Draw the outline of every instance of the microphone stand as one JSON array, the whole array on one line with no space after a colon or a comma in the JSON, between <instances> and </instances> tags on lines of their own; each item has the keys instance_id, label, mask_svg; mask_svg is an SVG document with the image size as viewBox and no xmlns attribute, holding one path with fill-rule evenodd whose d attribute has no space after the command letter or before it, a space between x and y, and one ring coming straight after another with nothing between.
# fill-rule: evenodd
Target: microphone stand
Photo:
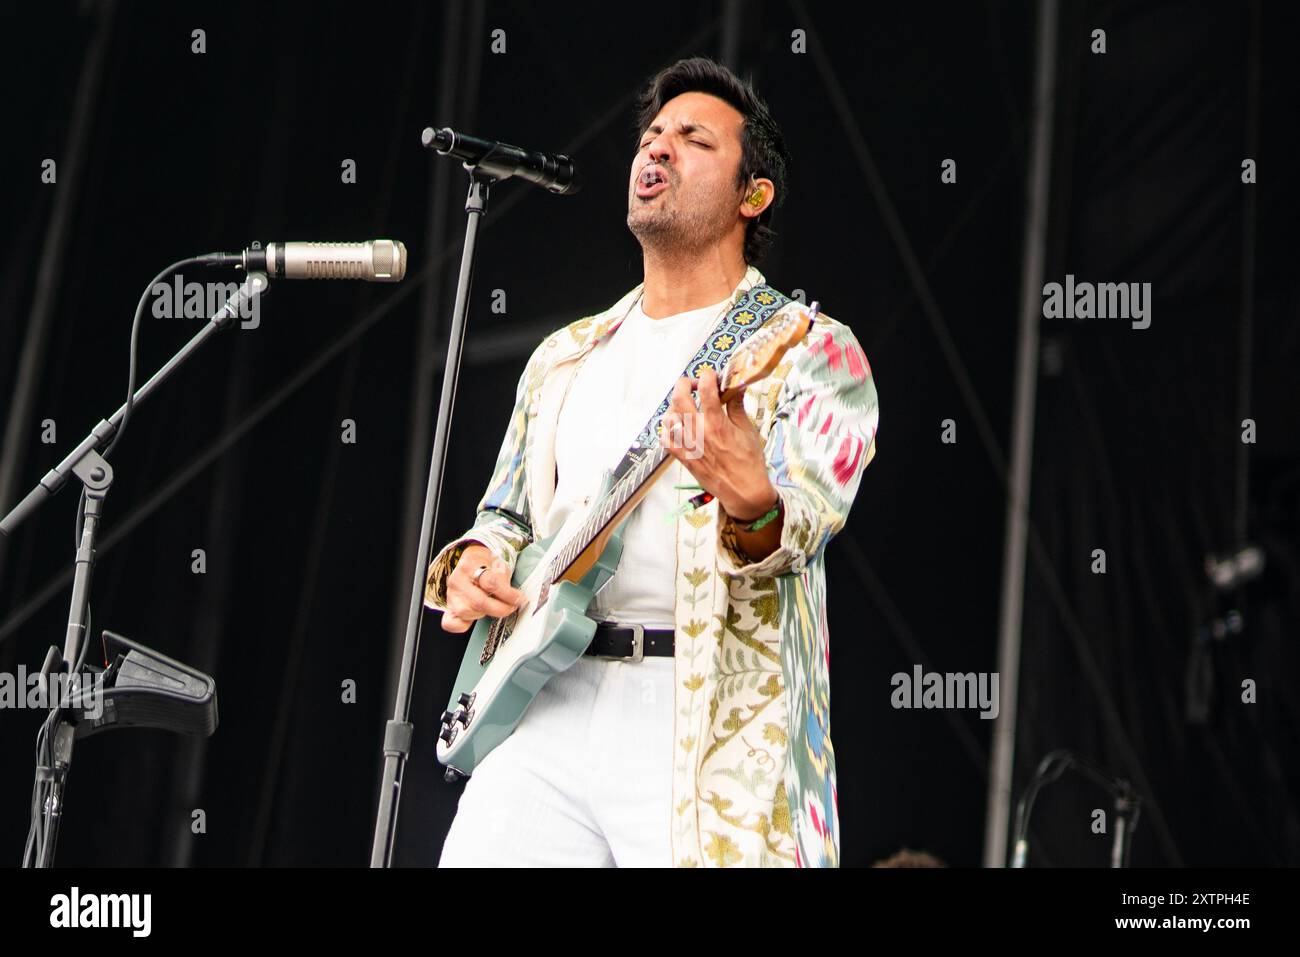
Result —
<instances>
[{"instance_id":1,"label":"microphone stand","mask_svg":"<svg viewBox=\"0 0 1300 957\"><path fill-rule=\"evenodd\" d=\"M436 527L450 423L461 360L479 224L485 214L490 186L499 179L508 178L511 171L485 159L476 165L464 164L470 179L466 204L467 224L442 384L420 534L410 596L402 659L399 670L393 717L386 723L383 743L384 765L370 861L371 868L391 867L403 774L409 757L414 728L409 719L424 602L427 568L432 537ZM459 773L448 767L445 778L454 782Z\"/></svg>"},{"instance_id":2,"label":"microphone stand","mask_svg":"<svg viewBox=\"0 0 1300 957\"><path fill-rule=\"evenodd\" d=\"M115 475L112 468L100 452L117 432L127 409L125 402L108 420L101 420L74 450L57 465L0 521L0 535L8 536L23 521L75 476L85 487L82 534L76 554L71 602L61 661L58 657L58 649L52 646L45 671L61 666L70 675L77 669L82 651L91 579L95 560L95 540L104 502ZM64 791L71 762L75 727L66 710L56 705L51 708L53 742L51 750L53 759L51 765L37 764L36 779L49 785L39 810L43 821L36 849L36 867L51 867L62 813ZM246 302L251 302L267 290L268 282L265 273L251 272L235 293L228 297L221 310L133 395L131 406L139 405L210 337L233 322Z\"/></svg>"},{"instance_id":3,"label":"microphone stand","mask_svg":"<svg viewBox=\"0 0 1300 957\"><path fill-rule=\"evenodd\" d=\"M1127 780L1121 779L1114 782L1112 793L1115 799L1114 810L1114 836L1111 852L1111 868L1127 868L1130 853L1133 833L1136 828L1140 809L1140 798Z\"/></svg>"},{"instance_id":4,"label":"microphone stand","mask_svg":"<svg viewBox=\"0 0 1300 957\"><path fill-rule=\"evenodd\" d=\"M1114 823L1110 862L1110 868L1127 868L1133 832L1136 828L1141 806L1141 798L1126 779L1116 778L1095 764L1064 749L1049 753L1043 758L1017 807L1015 837L1011 868L1024 868L1027 863L1029 822L1037 795L1043 786L1058 779L1068 770L1076 770L1105 789L1114 799Z\"/></svg>"}]
</instances>

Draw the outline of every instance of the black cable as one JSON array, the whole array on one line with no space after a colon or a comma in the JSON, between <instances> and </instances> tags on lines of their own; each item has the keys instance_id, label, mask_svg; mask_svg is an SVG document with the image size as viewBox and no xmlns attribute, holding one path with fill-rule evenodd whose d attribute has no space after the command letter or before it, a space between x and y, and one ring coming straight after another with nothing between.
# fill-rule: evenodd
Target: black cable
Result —
<instances>
[{"instance_id":1,"label":"black cable","mask_svg":"<svg viewBox=\"0 0 1300 957\"><path fill-rule=\"evenodd\" d=\"M155 286L174 272L187 266L210 261L210 256L197 256L184 259L170 265L164 269L148 283L138 303L132 323L129 352L128 390L123 416L113 438L101 454L107 458L126 430L133 407L137 376L138 352L138 336L145 307Z\"/></svg>"},{"instance_id":2,"label":"black cable","mask_svg":"<svg viewBox=\"0 0 1300 957\"><path fill-rule=\"evenodd\" d=\"M1058 749L1045 756L1040 762L1017 807L1013 837L1013 847L1017 847L1019 843L1027 838L1029 821L1039 792L1046 784L1058 780L1070 766L1074 758L1068 750Z\"/></svg>"},{"instance_id":3,"label":"black cable","mask_svg":"<svg viewBox=\"0 0 1300 957\"><path fill-rule=\"evenodd\" d=\"M100 454L106 459L120 440L126 429L132 413L137 380L139 331L146 306L156 285L176 271L190 265L212 262L211 255L186 258L169 265L156 275L146 286L138 302L133 318L130 336L127 395L122 418L112 438ZM79 498L75 518L74 548L79 548L83 525L83 517L86 493L83 485Z\"/></svg>"}]
</instances>

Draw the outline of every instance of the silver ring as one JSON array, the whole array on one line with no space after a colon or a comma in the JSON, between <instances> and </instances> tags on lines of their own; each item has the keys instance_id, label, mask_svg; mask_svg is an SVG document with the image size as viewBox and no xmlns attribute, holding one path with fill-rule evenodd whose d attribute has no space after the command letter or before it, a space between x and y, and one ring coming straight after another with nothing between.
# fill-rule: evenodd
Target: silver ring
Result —
<instances>
[{"instance_id":1,"label":"silver ring","mask_svg":"<svg viewBox=\"0 0 1300 957\"><path fill-rule=\"evenodd\" d=\"M486 563L478 567L471 577L474 584L479 585L479 580L482 575L489 567Z\"/></svg>"}]
</instances>

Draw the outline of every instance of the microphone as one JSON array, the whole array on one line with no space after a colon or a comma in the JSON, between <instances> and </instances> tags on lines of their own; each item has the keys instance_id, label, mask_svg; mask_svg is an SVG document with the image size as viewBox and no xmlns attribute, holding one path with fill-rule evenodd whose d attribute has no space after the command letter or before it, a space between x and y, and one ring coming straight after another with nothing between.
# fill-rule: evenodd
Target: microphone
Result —
<instances>
[{"instance_id":1,"label":"microphone","mask_svg":"<svg viewBox=\"0 0 1300 957\"><path fill-rule=\"evenodd\" d=\"M570 157L560 154L551 154L526 150L510 145L466 135L445 127L437 130L430 127L421 132L422 144L444 155L450 155L463 161L467 168L476 168L503 180L515 176L546 189L558 195L572 195L581 188L582 182Z\"/></svg>"},{"instance_id":2,"label":"microphone","mask_svg":"<svg viewBox=\"0 0 1300 957\"><path fill-rule=\"evenodd\" d=\"M401 241L380 239L359 243L325 243L297 242L254 244L237 254L214 253L201 258L210 265L233 265L249 271L262 271L272 278L299 279L354 279L383 282L397 282L404 278L407 261L407 250Z\"/></svg>"}]
</instances>

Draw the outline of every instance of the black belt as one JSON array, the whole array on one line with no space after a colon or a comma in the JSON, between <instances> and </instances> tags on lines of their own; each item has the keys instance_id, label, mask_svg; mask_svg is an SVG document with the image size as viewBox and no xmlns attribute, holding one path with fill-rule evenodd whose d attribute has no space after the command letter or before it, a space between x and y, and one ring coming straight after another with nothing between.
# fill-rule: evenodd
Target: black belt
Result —
<instances>
[{"instance_id":1,"label":"black belt","mask_svg":"<svg viewBox=\"0 0 1300 957\"><path fill-rule=\"evenodd\" d=\"M647 656L673 657L674 653L674 630L646 629L640 624L618 624L610 622L598 622L594 636L584 655L636 662Z\"/></svg>"}]
</instances>

